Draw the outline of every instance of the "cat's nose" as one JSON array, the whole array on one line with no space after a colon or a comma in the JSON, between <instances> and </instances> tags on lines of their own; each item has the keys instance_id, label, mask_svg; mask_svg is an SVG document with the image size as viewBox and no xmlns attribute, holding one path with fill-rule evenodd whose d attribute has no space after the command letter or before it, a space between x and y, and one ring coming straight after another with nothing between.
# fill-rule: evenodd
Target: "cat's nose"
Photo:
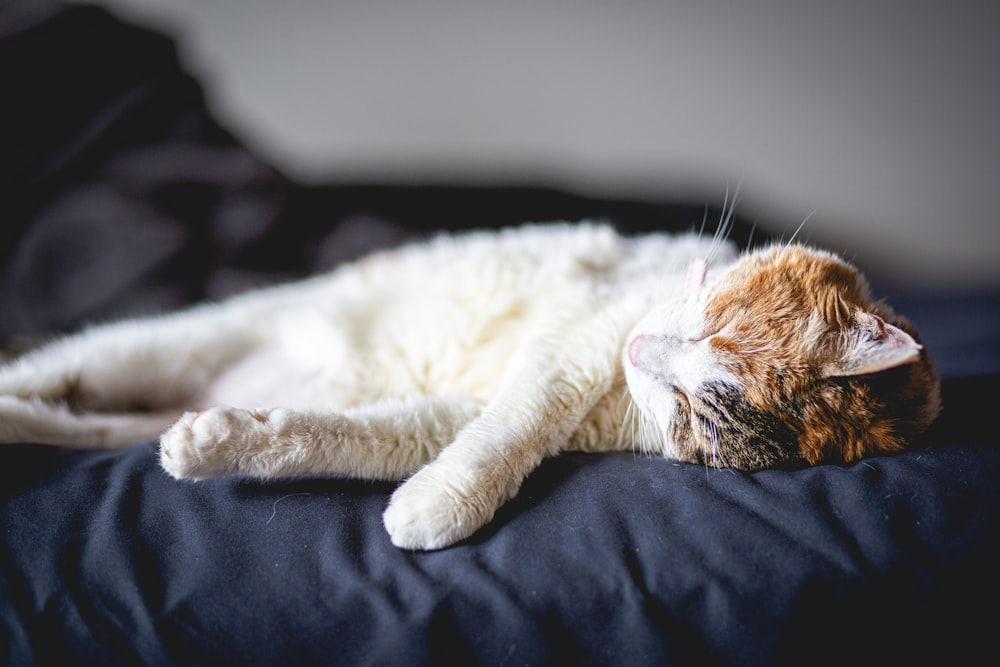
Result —
<instances>
[{"instance_id":1,"label":"cat's nose","mask_svg":"<svg viewBox=\"0 0 1000 667\"><path fill-rule=\"evenodd\" d=\"M660 366L666 358L676 353L681 343L680 339L674 336L661 336L646 334L638 334L628 344L626 350L629 361L634 367L650 369Z\"/></svg>"},{"instance_id":2,"label":"cat's nose","mask_svg":"<svg viewBox=\"0 0 1000 667\"><path fill-rule=\"evenodd\" d=\"M641 355L641 351L644 345L648 344L649 340L651 336L644 334L638 335L630 341L627 347L627 355L630 362L633 366L638 366Z\"/></svg>"}]
</instances>

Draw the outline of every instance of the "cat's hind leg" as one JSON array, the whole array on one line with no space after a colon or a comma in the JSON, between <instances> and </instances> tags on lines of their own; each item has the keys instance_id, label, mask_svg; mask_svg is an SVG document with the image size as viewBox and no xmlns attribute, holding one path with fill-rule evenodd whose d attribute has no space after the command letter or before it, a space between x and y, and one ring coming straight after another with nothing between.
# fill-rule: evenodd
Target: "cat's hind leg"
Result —
<instances>
[{"instance_id":1,"label":"cat's hind leg","mask_svg":"<svg viewBox=\"0 0 1000 667\"><path fill-rule=\"evenodd\" d=\"M65 404L47 402L37 399L22 399L10 396L0 396L0 443L39 443L71 447L102 448L120 448L141 440L154 437L177 418L176 411L122 413L107 413L99 412L79 413L71 411Z\"/></svg>"},{"instance_id":2,"label":"cat's hind leg","mask_svg":"<svg viewBox=\"0 0 1000 667\"><path fill-rule=\"evenodd\" d=\"M484 403L472 397L415 397L388 399L372 404L342 411L296 410L280 408L248 410L226 407L185 413L179 421L161 436L161 464L173 477L197 479L236 472L266 478L301 476L334 475L368 479L393 480L403 479L431 460L454 439L459 430L479 415Z\"/></svg>"},{"instance_id":3,"label":"cat's hind leg","mask_svg":"<svg viewBox=\"0 0 1000 667\"><path fill-rule=\"evenodd\" d=\"M142 438L154 438L197 399L197 395L221 369L247 353L257 342L252 329L239 318L219 309L203 308L167 316L98 326L44 345L0 365L0 442L27 442L43 444L108 447L123 446Z\"/></svg>"},{"instance_id":4,"label":"cat's hind leg","mask_svg":"<svg viewBox=\"0 0 1000 667\"><path fill-rule=\"evenodd\" d=\"M211 305L162 316L117 322L93 327L48 343L0 365L0 395L68 403L71 407L83 410L136 410L182 406L218 371L243 356L260 343L258 329L253 323L264 318L253 310Z\"/></svg>"}]
</instances>

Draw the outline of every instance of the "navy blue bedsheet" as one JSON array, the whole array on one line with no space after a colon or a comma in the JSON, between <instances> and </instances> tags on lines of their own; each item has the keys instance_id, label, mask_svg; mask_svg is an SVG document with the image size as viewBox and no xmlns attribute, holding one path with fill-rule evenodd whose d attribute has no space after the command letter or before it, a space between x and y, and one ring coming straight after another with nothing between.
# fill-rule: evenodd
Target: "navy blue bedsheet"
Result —
<instances>
[{"instance_id":1,"label":"navy blue bedsheet","mask_svg":"<svg viewBox=\"0 0 1000 667\"><path fill-rule=\"evenodd\" d=\"M1000 451L995 442L970 435L924 451L868 460L850 467L825 466L794 472L739 473L622 454L573 454L547 460L490 525L459 546L429 554L400 551L390 544L379 519L392 487L382 484L330 479L263 483L232 477L193 483L176 483L158 468L155 443L140 443L120 453L73 452L27 446L0 448L0 503L5 540L0 548L0 639L9 664L431 664L450 658L465 664L673 664L698 657L700 664L811 664L814 657L926 657L928 650L959 657L991 641L989 606L996 602Z\"/></svg>"}]
</instances>

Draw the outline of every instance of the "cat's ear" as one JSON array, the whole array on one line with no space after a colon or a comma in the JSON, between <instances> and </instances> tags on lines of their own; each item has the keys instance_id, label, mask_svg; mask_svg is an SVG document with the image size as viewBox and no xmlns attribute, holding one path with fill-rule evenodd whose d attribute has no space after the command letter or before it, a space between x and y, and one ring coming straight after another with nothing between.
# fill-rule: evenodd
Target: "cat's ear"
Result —
<instances>
[{"instance_id":1,"label":"cat's ear","mask_svg":"<svg viewBox=\"0 0 1000 667\"><path fill-rule=\"evenodd\" d=\"M824 375L829 376L854 376L878 372L914 362L919 358L922 347L910 334L870 313L862 313L857 316L853 325L846 333L847 343L840 357L824 367Z\"/></svg>"}]
</instances>

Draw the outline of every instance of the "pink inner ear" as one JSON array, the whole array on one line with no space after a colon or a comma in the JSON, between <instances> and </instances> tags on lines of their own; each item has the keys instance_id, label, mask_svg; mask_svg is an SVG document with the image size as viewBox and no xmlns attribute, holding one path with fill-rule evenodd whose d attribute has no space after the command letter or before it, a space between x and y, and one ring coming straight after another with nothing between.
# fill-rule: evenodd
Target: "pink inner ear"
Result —
<instances>
[{"instance_id":1,"label":"pink inner ear","mask_svg":"<svg viewBox=\"0 0 1000 667\"><path fill-rule=\"evenodd\" d=\"M826 367L825 374L829 376L850 376L874 373L914 362L919 358L922 346L905 331L872 315L859 316L855 334L859 334L841 358Z\"/></svg>"},{"instance_id":2,"label":"pink inner ear","mask_svg":"<svg viewBox=\"0 0 1000 667\"><path fill-rule=\"evenodd\" d=\"M884 320L874 315L866 315L864 318L864 326L870 331L871 338L875 340L884 340L889 335L891 335Z\"/></svg>"},{"instance_id":3,"label":"pink inner ear","mask_svg":"<svg viewBox=\"0 0 1000 667\"><path fill-rule=\"evenodd\" d=\"M695 292L703 286L705 277L707 270L707 262L701 258L693 258L689 263L685 280L685 290L689 292Z\"/></svg>"}]
</instances>

